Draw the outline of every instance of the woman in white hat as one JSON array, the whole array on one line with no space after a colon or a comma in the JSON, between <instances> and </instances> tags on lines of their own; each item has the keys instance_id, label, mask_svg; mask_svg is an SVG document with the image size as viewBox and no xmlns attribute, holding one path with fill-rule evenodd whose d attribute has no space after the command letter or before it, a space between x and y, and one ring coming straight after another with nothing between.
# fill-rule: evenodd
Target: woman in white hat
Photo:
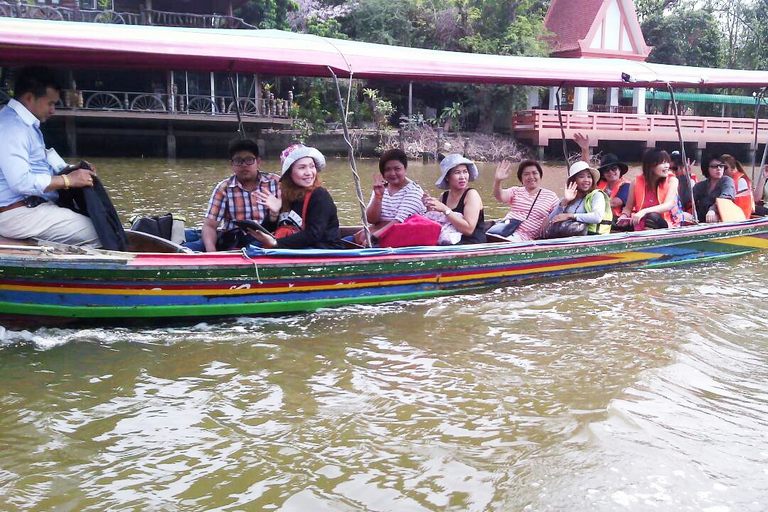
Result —
<instances>
[{"instance_id":1,"label":"woman in white hat","mask_svg":"<svg viewBox=\"0 0 768 512\"><path fill-rule=\"evenodd\" d=\"M595 187L600 177L600 173L583 161L578 161L569 168L564 196L549 216L550 222L545 231L545 238L556 238L589 234L609 234L613 217L608 196L601 190Z\"/></svg>"},{"instance_id":2,"label":"woman in white hat","mask_svg":"<svg viewBox=\"0 0 768 512\"><path fill-rule=\"evenodd\" d=\"M276 196L268 192L259 191L256 193L257 203L267 206L269 213L268 217L262 222L262 226L273 234L251 229L247 231L265 247L290 248L294 249L307 248L342 248L336 206L327 190L322 185L319 174L326 164L325 157L316 149L299 144L295 144L285 149L281 154L282 170L280 182L280 194Z\"/></svg>"},{"instance_id":3,"label":"woman in white hat","mask_svg":"<svg viewBox=\"0 0 768 512\"><path fill-rule=\"evenodd\" d=\"M435 185L445 191L439 199L426 196L424 202L428 210L442 213L445 217L443 222L451 224L461 236L457 243L464 244L485 243L484 218L483 204L479 193L474 189L469 187L469 183L477 179L479 173L476 164L459 154L449 154L440 163L441 174Z\"/></svg>"}]
</instances>

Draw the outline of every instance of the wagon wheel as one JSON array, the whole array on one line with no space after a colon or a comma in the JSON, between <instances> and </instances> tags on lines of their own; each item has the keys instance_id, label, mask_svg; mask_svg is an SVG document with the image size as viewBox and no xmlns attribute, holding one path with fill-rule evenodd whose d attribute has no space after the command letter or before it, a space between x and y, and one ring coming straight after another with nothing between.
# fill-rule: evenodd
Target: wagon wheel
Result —
<instances>
[{"instance_id":1,"label":"wagon wheel","mask_svg":"<svg viewBox=\"0 0 768 512\"><path fill-rule=\"evenodd\" d=\"M0 5L0 17L13 17L12 14L12 7L9 5Z\"/></svg>"},{"instance_id":2,"label":"wagon wheel","mask_svg":"<svg viewBox=\"0 0 768 512\"><path fill-rule=\"evenodd\" d=\"M99 23L122 24L126 24L125 19L118 13L114 11L103 11L94 17L94 22Z\"/></svg>"},{"instance_id":3,"label":"wagon wheel","mask_svg":"<svg viewBox=\"0 0 768 512\"><path fill-rule=\"evenodd\" d=\"M259 114L255 104L253 101L246 99L239 99L238 102L241 114L254 116ZM236 113L235 102L231 102L228 107L227 110L228 113Z\"/></svg>"},{"instance_id":4,"label":"wagon wheel","mask_svg":"<svg viewBox=\"0 0 768 512\"><path fill-rule=\"evenodd\" d=\"M118 98L118 97L111 93L106 93L100 92L94 94L89 97L85 104L85 109L106 110L123 110L123 104Z\"/></svg>"},{"instance_id":5,"label":"wagon wheel","mask_svg":"<svg viewBox=\"0 0 768 512\"><path fill-rule=\"evenodd\" d=\"M164 103L154 95L150 94L144 94L138 96L131 102L130 107L131 110L135 110L147 112L166 112L166 107Z\"/></svg>"},{"instance_id":6,"label":"wagon wheel","mask_svg":"<svg viewBox=\"0 0 768 512\"><path fill-rule=\"evenodd\" d=\"M31 17L34 19L51 20L63 20L63 17L61 13L55 9L51 7L41 7L34 10Z\"/></svg>"},{"instance_id":7,"label":"wagon wheel","mask_svg":"<svg viewBox=\"0 0 768 512\"><path fill-rule=\"evenodd\" d=\"M188 113L203 114L209 114L216 113L217 109L214 103L209 98L205 97L195 97L189 101L187 108Z\"/></svg>"}]
</instances>

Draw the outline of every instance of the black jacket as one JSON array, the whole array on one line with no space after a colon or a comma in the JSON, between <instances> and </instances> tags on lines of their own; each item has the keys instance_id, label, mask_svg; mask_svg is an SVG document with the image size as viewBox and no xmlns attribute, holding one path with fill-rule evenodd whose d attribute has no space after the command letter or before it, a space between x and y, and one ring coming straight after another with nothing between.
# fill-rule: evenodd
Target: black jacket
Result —
<instances>
[{"instance_id":1,"label":"black jacket","mask_svg":"<svg viewBox=\"0 0 768 512\"><path fill-rule=\"evenodd\" d=\"M339 223L336 206L327 190L323 188L316 188L312 193L308 203L304 228L296 234L277 239L277 247L294 249L309 248L333 249L342 247L340 238ZM301 216L304 201L300 200L291 203L291 209ZM272 222L267 218L261 224L273 233L277 227L277 222Z\"/></svg>"},{"instance_id":2,"label":"black jacket","mask_svg":"<svg viewBox=\"0 0 768 512\"><path fill-rule=\"evenodd\" d=\"M58 206L68 208L78 213L90 217L99 238L104 249L122 251L127 249L128 242L123 226L106 190L98 178L94 176L93 181L93 187L82 187L59 190ZM61 174L67 174L73 171L66 171Z\"/></svg>"}]
</instances>

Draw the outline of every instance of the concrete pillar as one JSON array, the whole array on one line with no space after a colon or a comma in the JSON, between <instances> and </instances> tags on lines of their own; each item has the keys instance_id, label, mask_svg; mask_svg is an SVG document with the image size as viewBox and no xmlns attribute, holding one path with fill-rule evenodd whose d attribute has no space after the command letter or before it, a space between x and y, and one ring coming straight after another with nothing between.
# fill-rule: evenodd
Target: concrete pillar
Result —
<instances>
[{"instance_id":1,"label":"concrete pillar","mask_svg":"<svg viewBox=\"0 0 768 512\"><path fill-rule=\"evenodd\" d=\"M65 130L67 142L68 152L68 157L73 157L77 156L77 142L76 125L75 118L71 116L67 116L65 119Z\"/></svg>"},{"instance_id":2,"label":"concrete pillar","mask_svg":"<svg viewBox=\"0 0 768 512\"><path fill-rule=\"evenodd\" d=\"M543 161L545 156L545 147L543 146L537 146L536 148L537 160L539 161Z\"/></svg>"},{"instance_id":3,"label":"concrete pillar","mask_svg":"<svg viewBox=\"0 0 768 512\"><path fill-rule=\"evenodd\" d=\"M540 106L539 89L538 87L529 87L527 97L527 109L530 110Z\"/></svg>"},{"instance_id":4,"label":"concrete pillar","mask_svg":"<svg viewBox=\"0 0 768 512\"><path fill-rule=\"evenodd\" d=\"M587 99L588 107L589 109L589 105L593 105L594 103L594 96L595 88L593 87L589 87L588 90Z\"/></svg>"},{"instance_id":5,"label":"concrete pillar","mask_svg":"<svg viewBox=\"0 0 768 512\"><path fill-rule=\"evenodd\" d=\"M413 82L411 81L409 82L408 93L408 115L409 119L411 119L413 115Z\"/></svg>"},{"instance_id":6,"label":"concrete pillar","mask_svg":"<svg viewBox=\"0 0 768 512\"><path fill-rule=\"evenodd\" d=\"M551 110L555 110L557 109L557 105L556 96L558 89L558 87L550 87L549 90L549 102L548 109ZM562 97L561 100L562 102Z\"/></svg>"},{"instance_id":7,"label":"concrete pillar","mask_svg":"<svg viewBox=\"0 0 768 512\"><path fill-rule=\"evenodd\" d=\"M614 107L619 107L619 88L612 87L608 88L606 97L607 101L607 105ZM613 110L612 108L608 110Z\"/></svg>"},{"instance_id":8,"label":"concrete pillar","mask_svg":"<svg viewBox=\"0 0 768 512\"><path fill-rule=\"evenodd\" d=\"M645 93L646 89L642 87L638 87L633 89L633 105L636 109L637 114L646 114L645 105Z\"/></svg>"},{"instance_id":9,"label":"concrete pillar","mask_svg":"<svg viewBox=\"0 0 768 512\"><path fill-rule=\"evenodd\" d=\"M588 87L574 87L574 98L573 111L586 112L588 104Z\"/></svg>"},{"instance_id":10,"label":"concrete pillar","mask_svg":"<svg viewBox=\"0 0 768 512\"><path fill-rule=\"evenodd\" d=\"M212 106L211 107L211 114L215 113L216 106L215 89L215 77L214 72L210 72L210 98Z\"/></svg>"}]
</instances>

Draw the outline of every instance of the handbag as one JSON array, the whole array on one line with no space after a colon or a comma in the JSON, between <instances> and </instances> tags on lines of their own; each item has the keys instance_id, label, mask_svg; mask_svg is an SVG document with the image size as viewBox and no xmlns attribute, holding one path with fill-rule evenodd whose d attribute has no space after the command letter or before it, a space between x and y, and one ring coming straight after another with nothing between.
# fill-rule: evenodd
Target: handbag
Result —
<instances>
[{"instance_id":1,"label":"handbag","mask_svg":"<svg viewBox=\"0 0 768 512\"><path fill-rule=\"evenodd\" d=\"M501 236L505 238L511 236L524 221L517 219L508 219L508 220L495 224L486 231L489 234ZM540 188L533 202L525 219L526 220L528 219L537 200L541 192Z\"/></svg>"},{"instance_id":2,"label":"handbag","mask_svg":"<svg viewBox=\"0 0 768 512\"><path fill-rule=\"evenodd\" d=\"M306 194L303 203L301 219L301 228L292 223L278 226L273 235L275 239L286 237L298 233L303 230L306 223L306 214L308 205L312 192Z\"/></svg>"}]
</instances>

